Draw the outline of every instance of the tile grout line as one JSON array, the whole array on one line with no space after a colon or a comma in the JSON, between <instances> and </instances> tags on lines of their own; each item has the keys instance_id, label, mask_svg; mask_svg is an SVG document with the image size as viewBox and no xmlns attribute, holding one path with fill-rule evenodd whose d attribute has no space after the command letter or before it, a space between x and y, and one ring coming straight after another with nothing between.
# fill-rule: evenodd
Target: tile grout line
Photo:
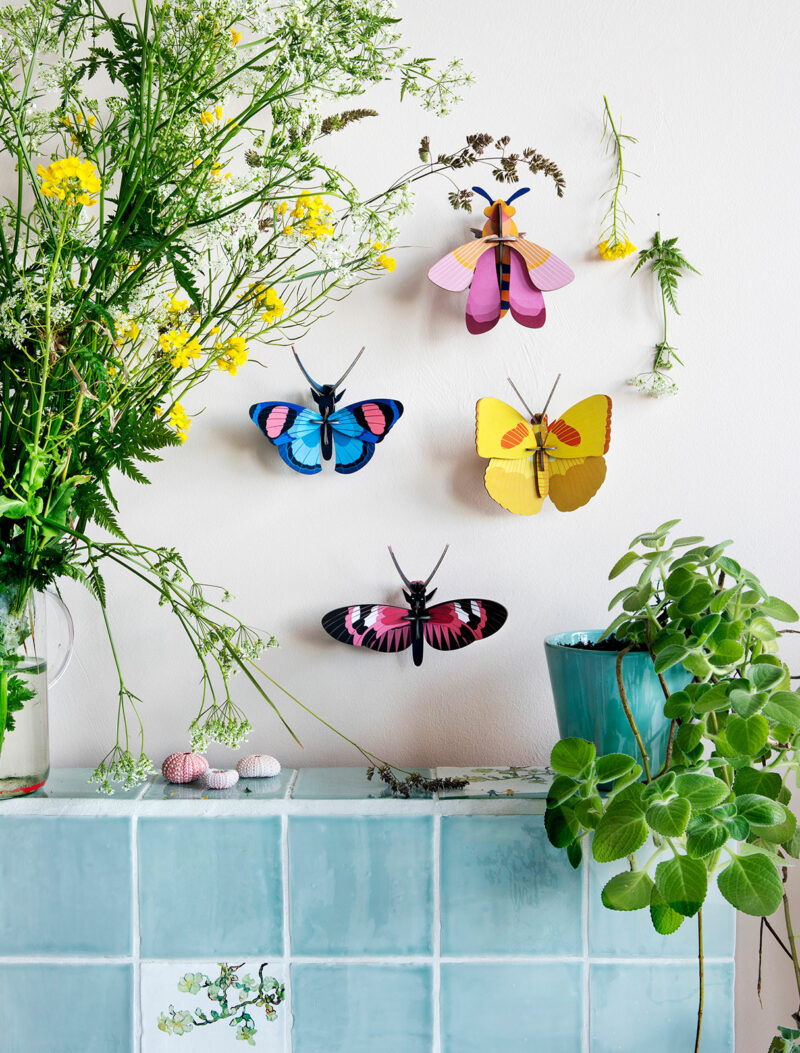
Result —
<instances>
[{"instance_id":1,"label":"tile grout line","mask_svg":"<svg viewBox=\"0 0 800 1053\"><path fill-rule=\"evenodd\" d=\"M441 815L434 815L432 833L433 866L432 870L433 898L432 922L433 926L432 937L432 984L433 1042L432 1053L442 1053L443 1041L441 1030Z\"/></svg>"},{"instance_id":2,"label":"tile grout line","mask_svg":"<svg viewBox=\"0 0 800 1053\"><path fill-rule=\"evenodd\" d=\"M133 1016L134 1030L134 1048L137 1053L141 1053L143 1038L142 1004L141 989L141 949L140 926L139 891L138 831L138 817L134 815L131 821L132 913L132 932L133 946L132 951L134 1012Z\"/></svg>"},{"instance_id":3,"label":"tile grout line","mask_svg":"<svg viewBox=\"0 0 800 1053\"><path fill-rule=\"evenodd\" d=\"M281 818L281 855L283 926L283 959L286 964L284 1012L284 1043L285 1053L292 1053L293 1043L292 991L293 981L291 950L290 903L289 882L289 817L285 813ZM287 795L292 791L297 776L297 770L287 789Z\"/></svg>"},{"instance_id":4,"label":"tile grout line","mask_svg":"<svg viewBox=\"0 0 800 1053\"><path fill-rule=\"evenodd\" d=\"M583 1003L582 1039L582 1053L591 1053L591 968L589 918L590 880L590 864L588 858L581 874L582 901L581 908L581 935L583 956L582 973Z\"/></svg>"}]
</instances>

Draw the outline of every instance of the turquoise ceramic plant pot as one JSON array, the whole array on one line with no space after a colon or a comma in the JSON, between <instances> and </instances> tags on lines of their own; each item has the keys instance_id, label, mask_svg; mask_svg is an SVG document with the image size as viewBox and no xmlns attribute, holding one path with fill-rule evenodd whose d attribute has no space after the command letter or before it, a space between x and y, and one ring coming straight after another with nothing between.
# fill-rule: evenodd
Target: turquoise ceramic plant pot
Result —
<instances>
[{"instance_id":1,"label":"turquoise ceramic plant pot","mask_svg":"<svg viewBox=\"0 0 800 1053\"><path fill-rule=\"evenodd\" d=\"M639 759L639 750L621 704L616 677L617 652L579 649L569 645L597 641L602 634L600 630L555 633L545 639L545 649L561 738L579 737L594 743L599 754L622 752ZM651 768L654 772L661 766L665 757L669 734L670 721L663 715L664 695L649 655L644 652L632 652L625 656L622 665L623 684L630 707L650 758ZM681 666L674 666L664 674L670 692L682 689L691 679L691 675Z\"/></svg>"}]
</instances>

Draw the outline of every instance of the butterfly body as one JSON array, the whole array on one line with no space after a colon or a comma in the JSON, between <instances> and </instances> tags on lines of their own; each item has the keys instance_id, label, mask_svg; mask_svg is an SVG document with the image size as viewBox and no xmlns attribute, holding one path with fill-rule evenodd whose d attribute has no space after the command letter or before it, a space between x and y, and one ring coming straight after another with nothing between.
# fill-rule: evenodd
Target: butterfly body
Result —
<instances>
[{"instance_id":1,"label":"butterfly body","mask_svg":"<svg viewBox=\"0 0 800 1053\"><path fill-rule=\"evenodd\" d=\"M515 514L532 515L540 511L544 500L548 495L558 510L572 511L588 502L603 483L606 473L605 455L610 445L611 399L604 395L593 395L572 407L551 423L545 414L536 414L526 418L515 409L498 399L486 398L479 400L476 410L476 445L479 456L490 459L484 478L487 491L496 502Z\"/></svg>"},{"instance_id":2,"label":"butterfly body","mask_svg":"<svg viewBox=\"0 0 800 1053\"><path fill-rule=\"evenodd\" d=\"M338 405L345 392L337 390L360 354L337 383L320 385L308 375L295 352L298 365L311 384L311 393L316 409L285 402L262 402L250 407L249 416L274 446L285 463L300 474L313 475L321 471L321 461L330 461L335 454L335 471L340 474L352 474L364 466L372 457L376 444L382 441L403 412L402 403L392 399L374 399L343 406Z\"/></svg>"},{"instance_id":3,"label":"butterfly body","mask_svg":"<svg viewBox=\"0 0 800 1053\"><path fill-rule=\"evenodd\" d=\"M436 284L450 291L461 291L469 286L466 313L467 329L474 334L483 333L493 328L509 311L517 322L529 328L539 328L544 325L546 316L543 292L561 288L574 279L574 273L566 264L548 250L529 241L520 233L513 219L516 210L510 203L529 188L520 189L507 200L494 200L479 187L472 187L490 202L484 212L487 220L474 241L458 247L440 260L429 270L428 277Z\"/></svg>"},{"instance_id":4,"label":"butterfly body","mask_svg":"<svg viewBox=\"0 0 800 1053\"><path fill-rule=\"evenodd\" d=\"M410 581L404 578L407 588L403 592L408 608L379 604L362 604L334 609L323 617L322 626L337 641L388 653L398 652L411 647L414 666L422 665L425 642L439 650L455 650L494 634L506 621L508 611L501 605L493 601L474 599L460 599L429 605L437 589L426 591L433 574L425 581Z\"/></svg>"}]
</instances>

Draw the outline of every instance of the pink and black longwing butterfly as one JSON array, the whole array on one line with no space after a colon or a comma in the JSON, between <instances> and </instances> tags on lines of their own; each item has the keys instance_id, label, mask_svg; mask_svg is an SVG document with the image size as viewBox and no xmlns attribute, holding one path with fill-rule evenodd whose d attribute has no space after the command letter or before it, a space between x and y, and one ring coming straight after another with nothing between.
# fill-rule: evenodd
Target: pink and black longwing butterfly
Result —
<instances>
[{"instance_id":1,"label":"pink and black longwing butterfly","mask_svg":"<svg viewBox=\"0 0 800 1053\"><path fill-rule=\"evenodd\" d=\"M310 384L312 397L317 405L318 411L292 403L280 402L262 402L250 407L249 416L275 447L286 464L301 474L310 475L321 471L321 460L330 460L335 449L335 472L350 475L362 468L372 457L376 444L382 441L403 412L402 403L391 399L372 399L336 408L345 391L336 392L364 351L363 347L340 379L334 384L319 385L308 373L292 347L298 366Z\"/></svg>"},{"instance_id":2,"label":"pink and black longwing butterfly","mask_svg":"<svg viewBox=\"0 0 800 1053\"><path fill-rule=\"evenodd\" d=\"M549 251L527 240L519 231L512 218L516 210L510 203L531 188L520 188L506 201L499 199L495 200L482 188L476 186L471 188L490 203L484 210L487 221L482 230L473 229L477 239L456 248L431 267L427 277L437 285L449 291L461 291L470 286L466 307L466 324L470 333L479 334L492 329L509 310L516 321L529 328L538 328L544 325L546 316L543 292L559 289L574 280L574 274L570 267Z\"/></svg>"},{"instance_id":3,"label":"pink and black longwing butterfly","mask_svg":"<svg viewBox=\"0 0 800 1053\"><path fill-rule=\"evenodd\" d=\"M390 545L389 551L395 566L406 587L403 592L409 608L377 604L361 604L333 609L322 618L322 625L329 634L340 642L384 652L397 652L411 647L414 665L422 665L424 644L446 651L458 649L495 634L507 620L507 609L495 601L470 598L453 600L428 606L436 591L427 592L427 587L441 564L449 546L445 548L434 569L425 581L411 581L404 575Z\"/></svg>"}]
</instances>

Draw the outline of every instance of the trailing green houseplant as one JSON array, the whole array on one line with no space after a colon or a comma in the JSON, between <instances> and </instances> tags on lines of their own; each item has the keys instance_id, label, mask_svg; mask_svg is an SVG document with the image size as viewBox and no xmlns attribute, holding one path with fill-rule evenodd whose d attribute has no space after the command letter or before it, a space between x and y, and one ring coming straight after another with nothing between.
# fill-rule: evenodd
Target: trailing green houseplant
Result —
<instances>
[{"instance_id":1,"label":"trailing green houseplant","mask_svg":"<svg viewBox=\"0 0 800 1053\"><path fill-rule=\"evenodd\" d=\"M800 967L789 902L784 889L785 867L800 855L800 834L792 811L790 783L800 766L800 694L792 689L789 671L779 656L780 631L774 623L797 621L798 615L788 603L770 594L755 575L725 553L730 541L708 546L701 537L669 538L676 519L636 538L608 575L612 579L635 567L639 577L615 595L609 608L623 608L606 631L622 644L617 660L620 700L640 748L637 755L614 754L597 757L594 745L582 739L563 739L554 746L550 762L556 774L547 800L546 827L551 843L565 850L573 867L580 866L586 844L598 863L621 863L621 869L603 886L602 901L612 911L648 910L656 932L671 935L690 917L697 923L700 994L695 1049L699 1049L703 1008L702 907L713 884L739 912L766 917L783 907L790 955L800 999ZM621 675L622 664L633 647L646 648L663 687L665 716L672 722L667 757L658 771L653 768L631 714ZM685 689L670 693L662 674L679 663L693 675ZM643 863L636 854L650 841L651 851Z\"/></svg>"}]
</instances>

